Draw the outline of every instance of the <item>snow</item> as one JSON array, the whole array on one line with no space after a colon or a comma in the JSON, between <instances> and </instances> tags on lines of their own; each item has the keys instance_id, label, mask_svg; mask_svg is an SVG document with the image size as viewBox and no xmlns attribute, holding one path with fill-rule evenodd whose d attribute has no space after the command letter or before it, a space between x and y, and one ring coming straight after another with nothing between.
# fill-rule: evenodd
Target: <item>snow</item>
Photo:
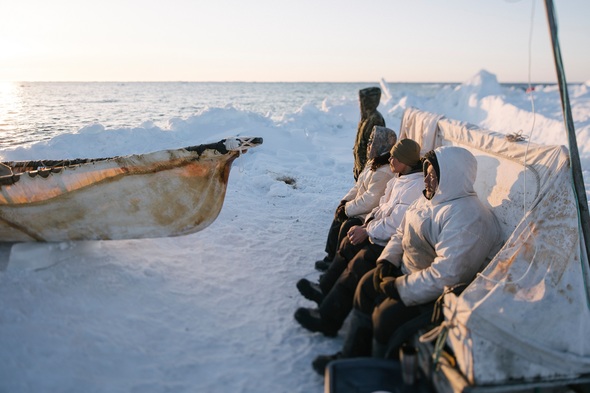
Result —
<instances>
[{"instance_id":1,"label":"snow","mask_svg":"<svg viewBox=\"0 0 590 393\"><path fill-rule=\"evenodd\" d=\"M232 135L262 136L265 143L240 157L233 165L224 206L217 220L203 231L184 237L141 240L70 242L51 244L19 244L0 247L0 392L323 392L323 378L314 373L309 365L315 356L340 350L344 333L333 339L311 333L298 326L292 316L297 307L314 305L299 295L294 283L302 276L314 280L320 275L313 268L314 261L323 257L326 236L336 205L352 185L352 150L359 114L357 102L324 102L321 108L306 106L278 121L230 107L210 108L186 119L174 118L164 130L147 122L133 129L106 130L98 124L30 146L0 151L2 160L38 158L96 157L143 152L210 142ZM483 70L456 88L442 88L432 99L406 95L398 100L387 90L379 108L389 126L397 130L403 110L408 104L504 133L522 132L538 144L567 144L557 87L535 86L533 113L531 96L520 89L503 89L493 74ZM584 175L590 168L590 83L569 86Z\"/></svg>"}]
</instances>

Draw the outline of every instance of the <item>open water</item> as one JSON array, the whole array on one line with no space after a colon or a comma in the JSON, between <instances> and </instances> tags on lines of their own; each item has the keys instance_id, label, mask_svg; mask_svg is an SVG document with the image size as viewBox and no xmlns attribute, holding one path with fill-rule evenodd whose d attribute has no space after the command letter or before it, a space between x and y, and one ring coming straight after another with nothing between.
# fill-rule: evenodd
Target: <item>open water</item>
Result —
<instances>
[{"instance_id":1,"label":"open water","mask_svg":"<svg viewBox=\"0 0 590 393\"><path fill-rule=\"evenodd\" d=\"M359 89L371 86L379 86L381 83L263 83L241 82L8 82L0 82L0 149L17 146L50 139L59 134L75 132L88 125L99 123L108 129L141 127L146 121L165 129L169 120L176 117L184 118L195 115L208 108L223 108L229 106L242 110L254 112L276 120L287 114L294 113L306 104L321 108L325 101L334 102L357 100ZM441 89L457 86L451 83L390 83L386 85L394 101L408 95L425 98L433 96Z\"/></svg>"},{"instance_id":2,"label":"open water","mask_svg":"<svg viewBox=\"0 0 590 393\"><path fill-rule=\"evenodd\" d=\"M169 119L176 117L183 118L194 115L207 108L232 106L238 109L258 113L276 120L288 113L293 113L305 105L321 106L324 100L338 101L356 99L359 89L371 86L379 86L379 83L283 83L211 82L133 82L128 83L106 82L0 82L0 149L49 139L59 134L74 132L85 126L100 122L106 129L139 127L145 122L151 122L165 129ZM416 95L427 95L440 88L441 84L391 84L392 91L401 96L409 91Z\"/></svg>"}]
</instances>

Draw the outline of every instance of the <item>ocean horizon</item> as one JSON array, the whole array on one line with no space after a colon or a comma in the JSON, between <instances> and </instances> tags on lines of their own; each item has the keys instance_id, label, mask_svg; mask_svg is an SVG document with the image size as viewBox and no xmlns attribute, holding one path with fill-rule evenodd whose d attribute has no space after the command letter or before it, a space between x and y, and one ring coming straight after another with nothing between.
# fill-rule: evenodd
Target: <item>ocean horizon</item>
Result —
<instances>
[{"instance_id":1,"label":"ocean horizon","mask_svg":"<svg viewBox=\"0 0 590 393\"><path fill-rule=\"evenodd\" d=\"M0 85L0 148L8 148L48 140L60 134L71 133L97 123L108 129L143 127L147 123L163 128L167 128L171 119L194 116L208 109L232 107L239 110L255 113L277 121L310 105L319 108L323 106L358 101L358 90L371 86L386 87L382 100L399 100L406 96L429 98L444 89L452 89L461 84L453 82L287 82L141 82L137 81L87 82L66 81L60 82L39 81L35 82L5 82ZM507 83L500 86L510 89L527 89L529 83Z\"/></svg>"}]
</instances>

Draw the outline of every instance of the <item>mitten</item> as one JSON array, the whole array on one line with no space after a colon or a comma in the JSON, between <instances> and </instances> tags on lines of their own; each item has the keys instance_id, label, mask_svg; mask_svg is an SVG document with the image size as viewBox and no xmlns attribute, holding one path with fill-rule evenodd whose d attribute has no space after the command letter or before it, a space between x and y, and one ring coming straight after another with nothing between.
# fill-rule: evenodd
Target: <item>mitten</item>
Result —
<instances>
[{"instance_id":1,"label":"mitten","mask_svg":"<svg viewBox=\"0 0 590 393\"><path fill-rule=\"evenodd\" d=\"M375 290L378 292L380 291L380 285L383 279L387 277L391 277L395 278L403 275L400 269L391 263L386 260L379 260L373 276L373 282Z\"/></svg>"},{"instance_id":2,"label":"mitten","mask_svg":"<svg viewBox=\"0 0 590 393\"><path fill-rule=\"evenodd\" d=\"M348 218L345 211L345 205L341 205L337 208L336 212L336 216L335 219L340 221L343 222L347 220Z\"/></svg>"},{"instance_id":3,"label":"mitten","mask_svg":"<svg viewBox=\"0 0 590 393\"><path fill-rule=\"evenodd\" d=\"M381 275L381 271L385 268L384 264L390 264L386 261L378 261L375 269L373 275L373 283L375 291L378 292L380 291Z\"/></svg>"},{"instance_id":4,"label":"mitten","mask_svg":"<svg viewBox=\"0 0 590 393\"><path fill-rule=\"evenodd\" d=\"M384 294L390 298L392 298L396 300L401 301L401 299L399 293L395 284L397 278L393 277L384 277L380 284L380 292Z\"/></svg>"}]
</instances>

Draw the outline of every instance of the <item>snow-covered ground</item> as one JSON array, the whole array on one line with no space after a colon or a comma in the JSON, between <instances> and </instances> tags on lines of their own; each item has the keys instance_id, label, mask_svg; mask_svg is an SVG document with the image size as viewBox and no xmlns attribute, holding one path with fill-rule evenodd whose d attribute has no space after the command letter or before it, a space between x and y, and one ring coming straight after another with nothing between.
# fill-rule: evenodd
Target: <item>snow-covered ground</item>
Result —
<instances>
[{"instance_id":1,"label":"snow-covered ground","mask_svg":"<svg viewBox=\"0 0 590 393\"><path fill-rule=\"evenodd\" d=\"M262 136L265 143L239 158L233 165L224 206L217 220L203 231L184 237L142 240L71 242L51 244L20 244L0 247L0 392L323 392L323 380L309 366L315 355L339 351L343 335L332 339L305 331L292 319L296 307L313 305L299 295L294 283L301 277L318 278L312 263L323 256L326 235L336 205L352 184L352 150L359 113L357 102L324 103L322 108L306 106L278 121L230 108L212 108L187 119L172 119L168 130L147 124L134 129L106 130L97 125L24 148L0 151L3 160L58 156L65 152L76 157L128 154L130 149L146 151L210 142L234 134ZM395 102L383 100L379 110L384 114L388 126L397 131L403 109L411 105L504 133L521 132L537 143L567 145L557 87L536 87L534 116L529 95L522 90L501 88L493 74L483 71L456 88L443 88L433 99L407 95ZM588 82L570 89L582 163L586 173L590 166L590 86Z\"/></svg>"}]
</instances>

